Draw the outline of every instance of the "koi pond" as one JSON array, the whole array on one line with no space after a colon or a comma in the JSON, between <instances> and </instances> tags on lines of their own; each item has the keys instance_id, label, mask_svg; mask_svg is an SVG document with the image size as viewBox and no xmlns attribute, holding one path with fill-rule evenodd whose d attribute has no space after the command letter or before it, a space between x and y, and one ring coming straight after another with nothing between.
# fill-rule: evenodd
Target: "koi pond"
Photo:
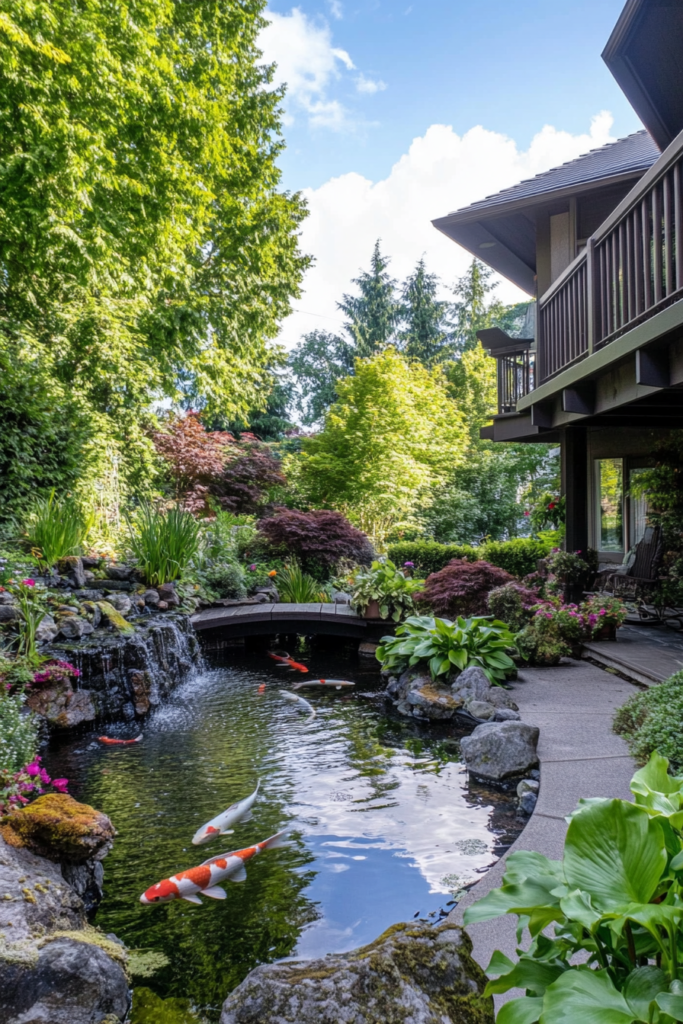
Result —
<instances>
[{"instance_id":1,"label":"koi pond","mask_svg":"<svg viewBox=\"0 0 683 1024\"><path fill-rule=\"evenodd\" d=\"M514 839L523 826L512 799L469 781L458 759L458 728L450 725L425 727L396 715L383 694L376 662L359 660L353 644L306 645L301 639L293 653L311 669L308 677L282 668L266 657L266 648L229 648L209 657L207 669L182 687L143 724L143 742L127 746L104 746L91 734L57 744L44 759L52 775L69 777L71 795L108 813L119 833L105 864L105 894L95 924L141 954L135 967L132 1024L194 1024L217 1021L224 998L257 965L287 957L308 957L349 950L376 939L389 925L418 917L436 921L451 909L458 892L476 879ZM224 883L228 896L224 901L202 898L202 907L182 901L143 907L139 896L155 883L220 853L249 846L287 828L287 844L249 861L244 883ZM250 819L234 825L234 834L201 846L190 845L195 831L231 804L251 794L260 779L260 790ZM280 692L303 680L329 676L356 682L355 689L331 690L308 688L298 691L318 712L311 722L309 709L285 699ZM116 725L98 731L123 738L136 736L136 725Z\"/></svg>"}]
</instances>

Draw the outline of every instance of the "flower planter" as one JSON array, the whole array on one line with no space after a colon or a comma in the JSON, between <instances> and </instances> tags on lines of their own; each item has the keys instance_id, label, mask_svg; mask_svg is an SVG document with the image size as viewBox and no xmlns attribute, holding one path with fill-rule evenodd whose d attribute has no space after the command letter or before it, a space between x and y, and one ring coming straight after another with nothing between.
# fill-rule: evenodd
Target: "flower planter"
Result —
<instances>
[{"instance_id":1,"label":"flower planter","mask_svg":"<svg viewBox=\"0 0 683 1024\"><path fill-rule=\"evenodd\" d=\"M617 627L613 624L607 624L602 626L598 632L593 636L593 640L616 641L616 633Z\"/></svg>"},{"instance_id":2,"label":"flower planter","mask_svg":"<svg viewBox=\"0 0 683 1024\"><path fill-rule=\"evenodd\" d=\"M371 600L366 607L363 613L363 618L368 619L381 619L380 608L377 600Z\"/></svg>"}]
</instances>

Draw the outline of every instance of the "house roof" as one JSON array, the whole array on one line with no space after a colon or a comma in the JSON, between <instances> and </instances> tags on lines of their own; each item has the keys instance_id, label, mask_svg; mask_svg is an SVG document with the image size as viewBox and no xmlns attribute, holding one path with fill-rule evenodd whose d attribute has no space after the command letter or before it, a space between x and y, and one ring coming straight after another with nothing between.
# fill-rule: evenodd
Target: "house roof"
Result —
<instances>
[{"instance_id":1,"label":"house roof","mask_svg":"<svg viewBox=\"0 0 683 1024\"><path fill-rule=\"evenodd\" d=\"M627 174L644 173L656 160L660 154L656 144L645 129L593 150L575 159L530 178L448 215L450 217L491 209L520 201L526 201L565 189Z\"/></svg>"}]
</instances>

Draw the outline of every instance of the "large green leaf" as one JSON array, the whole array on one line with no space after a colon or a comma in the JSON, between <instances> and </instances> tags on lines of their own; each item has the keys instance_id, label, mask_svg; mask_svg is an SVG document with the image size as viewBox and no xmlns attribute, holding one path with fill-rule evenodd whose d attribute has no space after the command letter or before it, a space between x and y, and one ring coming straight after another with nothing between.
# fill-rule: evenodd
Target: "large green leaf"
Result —
<instances>
[{"instance_id":1,"label":"large green leaf","mask_svg":"<svg viewBox=\"0 0 683 1024\"><path fill-rule=\"evenodd\" d=\"M665 993L668 988L668 979L665 973L657 967L651 966L645 966L637 969L631 973L627 979L623 989L623 994L629 1005L642 1021L649 1021L651 1016L651 1005L661 993Z\"/></svg>"},{"instance_id":2,"label":"large green leaf","mask_svg":"<svg viewBox=\"0 0 683 1024\"><path fill-rule=\"evenodd\" d=\"M662 1010L676 1021L683 1021L683 995L674 994L666 992L658 994L656 1000L657 1004Z\"/></svg>"},{"instance_id":3,"label":"large green leaf","mask_svg":"<svg viewBox=\"0 0 683 1024\"><path fill-rule=\"evenodd\" d=\"M565 970L561 965L539 961L522 956L518 962L512 968L495 979L489 981L486 988L486 995L502 993L514 988L520 988L537 995L542 995L548 986L554 982Z\"/></svg>"},{"instance_id":4,"label":"large green leaf","mask_svg":"<svg viewBox=\"0 0 683 1024\"><path fill-rule=\"evenodd\" d=\"M662 829L656 819L650 817L643 808L618 800L613 800L586 807L570 821L565 844L564 871L568 886L587 891L596 910L609 911L628 903L648 903L654 894L666 866L667 858Z\"/></svg>"},{"instance_id":5,"label":"large green leaf","mask_svg":"<svg viewBox=\"0 0 683 1024\"><path fill-rule=\"evenodd\" d=\"M543 1011L539 1019L541 1024L629 1024L642 1019L636 1016L624 997L616 988L605 971L596 972L589 969L578 968L564 972L546 991L543 1000Z\"/></svg>"},{"instance_id":6,"label":"large green leaf","mask_svg":"<svg viewBox=\"0 0 683 1024\"><path fill-rule=\"evenodd\" d=\"M497 1015L496 1024L537 1024L543 1008L543 999L539 997L525 997L509 1001L502 1006Z\"/></svg>"},{"instance_id":7,"label":"large green leaf","mask_svg":"<svg viewBox=\"0 0 683 1024\"><path fill-rule=\"evenodd\" d=\"M539 921L542 917L547 924L562 917L557 897L552 896L550 890L540 882L528 879L522 882L503 886L489 893L476 903L466 909L464 919L466 925L487 920L509 913L532 916Z\"/></svg>"}]
</instances>

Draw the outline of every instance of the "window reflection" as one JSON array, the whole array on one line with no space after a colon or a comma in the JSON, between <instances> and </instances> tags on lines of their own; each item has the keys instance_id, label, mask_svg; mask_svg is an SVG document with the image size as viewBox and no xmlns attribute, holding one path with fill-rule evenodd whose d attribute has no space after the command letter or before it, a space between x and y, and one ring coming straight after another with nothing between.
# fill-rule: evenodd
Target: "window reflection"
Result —
<instances>
[{"instance_id":1,"label":"window reflection","mask_svg":"<svg viewBox=\"0 0 683 1024\"><path fill-rule=\"evenodd\" d=\"M596 485L599 551L620 552L624 550L623 521L623 459L598 459L596 463Z\"/></svg>"}]
</instances>

